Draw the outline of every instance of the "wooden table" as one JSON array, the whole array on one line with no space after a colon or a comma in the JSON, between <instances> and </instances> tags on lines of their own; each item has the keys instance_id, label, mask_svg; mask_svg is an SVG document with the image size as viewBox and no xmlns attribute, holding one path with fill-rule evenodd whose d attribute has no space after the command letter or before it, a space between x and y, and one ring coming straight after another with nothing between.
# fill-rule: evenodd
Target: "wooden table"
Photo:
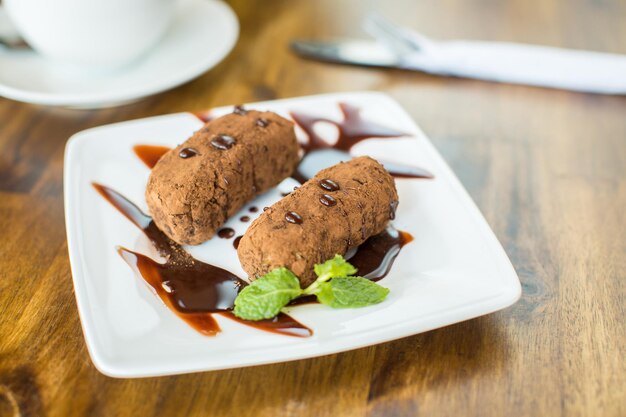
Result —
<instances>
[{"instance_id":1,"label":"wooden table","mask_svg":"<svg viewBox=\"0 0 626 417\"><path fill-rule=\"evenodd\" d=\"M364 1L240 0L232 2L243 27L238 46L223 63L204 76L177 89L128 106L92 112L41 107L0 99L0 416L410 416L626 416L626 236L626 97L612 97L436 77L416 73L337 66L300 60L287 51L287 42L294 37L358 36ZM389 343L335 355L289 363L171 377L128 380L111 379L97 372L88 357L74 300L63 220L62 178L64 145L69 135L91 126L148 116L242 102L351 90L384 90L405 106L443 155L477 203L512 260L523 285L523 297L515 306L488 316ZM464 0L377 2L389 16L433 36L514 41L626 53L626 5L625 1L575 2L564 0L469 1Z\"/></svg>"}]
</instances>

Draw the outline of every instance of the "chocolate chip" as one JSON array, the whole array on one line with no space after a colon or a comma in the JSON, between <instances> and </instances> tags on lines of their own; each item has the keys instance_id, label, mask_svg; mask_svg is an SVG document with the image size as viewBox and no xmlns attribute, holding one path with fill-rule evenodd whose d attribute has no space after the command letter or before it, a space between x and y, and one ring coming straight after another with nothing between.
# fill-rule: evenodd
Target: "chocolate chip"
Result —
<instances>
[{"instance_id":1,"label":"chocolate chip","mask_svg":"<svg viewBox=\"0 0 626 417\"><path fill-rule=\"evenodd\" d=\"M233 112L234 114L243 115L241 116L248 114L248 111L242 106L244 105L237 105L235 106L234 107Z\"/></svg>"},{"instance_id":2,"label":"chocolate chip","mask_svg":"<svg viewBox=\"0 0 626 417\"><path fill-rule=\"evenodd\" d=\"M334 191L338 191L340 188L338 184L333 181L329 179L323 179L318 183L321 188L331 192Z\"/></svg>"},{"instance_id":3,"label":"chocolate chip","mask_svg":"<svg viewBox=\"0 0 626 417\"><path fill-rule=\"evenodd\" d=\"M220 134L213 138L210 143L215 148L221 150L227 150L231 148L236 144L236 140L231 136L223 134Z\"/></svg>"},{"instance_id":4,"label":"chocolate chip","mask_svg":"<svg viewBox=\"0 0 626 417\"><path fill-rule=\"evenodd\" d=\"M190 158L197 155L197 151L195 149L191 148L183 148L179 153L179 157L185 159Z\"/></svg>"},{"instance_id":5,"label":"chocolate chip","mask_svg":"<svg viewBox=\"0 0 626 417\"><path fill-rule=\"evenodd\" d=\"M295 224L302 224L303 220L301 216L295 212L291 211L285 214L285 220L290 223Z\"/></svg>"},{"instance_id":6,"label":"chocolate chip","mask_svg":"<svg viewBox=\"0 0 626 417\"><path fill-rule=\"evenodd\" d=\"M319 197L319 201L324 205L328 207L331 207L336 205L337 203L336 199L331 196L327 194L323 194Z\"/></svg>"}]
</instances>

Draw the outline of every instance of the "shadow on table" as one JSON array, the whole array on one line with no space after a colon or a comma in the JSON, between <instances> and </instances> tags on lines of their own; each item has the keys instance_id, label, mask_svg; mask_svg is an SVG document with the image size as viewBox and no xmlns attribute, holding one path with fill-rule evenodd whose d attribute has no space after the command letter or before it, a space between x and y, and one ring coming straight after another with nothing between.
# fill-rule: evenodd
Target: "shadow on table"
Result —
<instances>
[{"instance_id":1,"label":"shadow on table","mask_svg":"<svg viewBox=\"0 0 626 417\"><path fill-rule=\"evenodd\" d=\"M391 408L405 408L415 406L413 402L427 393L468 383L486 374L502 372L509 360L510 344L497 318L488 316L380 345L324 357L285 363L204 374L214 380L231 384L230 395L213 397L207 410L230 410L249 415L333 415L336 411L357 406L368 407L368 415L393 415ZM198 374L197 379L205 378Z\"/></svg>"},{"instance_id":2,"label":"shadow on table","mask_svg":"<svg viewBox=\"0 0 626 417\"><path fill-rule=\"evenodd\" d=\"M487 316L408 338L387 343L377 348L367 401L374 410L378 403L385 403L386 399L398 400L416 394L433 393L439 390L449 390L455 386L478 380L488 373L498 374L507 368L506 364L510 361L510 342L501 325L494 316Z\"/></svg>"}]
</instances>

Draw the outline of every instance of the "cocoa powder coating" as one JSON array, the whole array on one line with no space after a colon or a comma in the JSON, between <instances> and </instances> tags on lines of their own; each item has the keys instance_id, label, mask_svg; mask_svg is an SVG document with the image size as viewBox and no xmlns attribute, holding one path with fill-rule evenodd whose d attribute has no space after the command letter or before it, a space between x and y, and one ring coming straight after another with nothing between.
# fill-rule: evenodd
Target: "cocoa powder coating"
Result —
<instances>
[{"instance_id":1,"label":"cocoa powder coating","mask_svg":"<svg viewBox=\"0 0 626 417\"><path fill-rule=\"evenodd\" d=\"M299 148L295 135L293 123L274 113L250 110L222 116L207 123L189 139L164 155L152 170L146 189L146 200L155 223L165 234L178 243L196 245L210 239L224 222L257 195L276 185L293 172L299 160L298 152ZM193 157L183 158L179 155L185 149L193 149L196 153ZM260 125L257 120L265 120Z\"/></svg>"},{"instance_id":2,"label":"cocoa powder coating","mask_svg":"<svg viewBox=\"0 0 626 417\"><path fill-rule=\"evenodd\" d=\"M313 178L263 212L251 225L239 243L238 255L243 268L252 280L278 267L286 267L299 277L303 288L312 283L316 278L312 267L331 258L336 254L344 255L351 248L359 245L371 236L382 232L392 216L398 201L394 180L379 162L369 157L358 157L347 162L341 163L321 171ZM289 221L296 212L302 222ZM320 200L320 196L330 196L335 204L328 204L329 198L322 198L326 203ZM339 187L328 187L328 181L323 180L329 180Z\"/></svg>"}]
</instances>

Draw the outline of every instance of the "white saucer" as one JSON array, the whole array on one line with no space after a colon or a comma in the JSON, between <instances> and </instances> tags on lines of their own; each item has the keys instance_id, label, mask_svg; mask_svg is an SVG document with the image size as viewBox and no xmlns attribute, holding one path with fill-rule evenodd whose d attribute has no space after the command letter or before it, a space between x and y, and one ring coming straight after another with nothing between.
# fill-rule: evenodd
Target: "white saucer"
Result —
<instances>
[{"instance_id":1,"label":"white saucer","mask_svg":"<svg viewBox=\"0 0 626 417\"><path fill-rule=\"evenodd\" d=\"M216 0L184 0L180 2L173 25L158 46L137 62L114 72L95 74L74 68L69 68L48 60L31 50L9 50L0 48L0 96L20 101L38 104L88 108L105 107L132 101L173 88L202 74L220 62L233 48L238 37L239 25L235 14L227 4Z\"/></svg>"}]
</instances>

